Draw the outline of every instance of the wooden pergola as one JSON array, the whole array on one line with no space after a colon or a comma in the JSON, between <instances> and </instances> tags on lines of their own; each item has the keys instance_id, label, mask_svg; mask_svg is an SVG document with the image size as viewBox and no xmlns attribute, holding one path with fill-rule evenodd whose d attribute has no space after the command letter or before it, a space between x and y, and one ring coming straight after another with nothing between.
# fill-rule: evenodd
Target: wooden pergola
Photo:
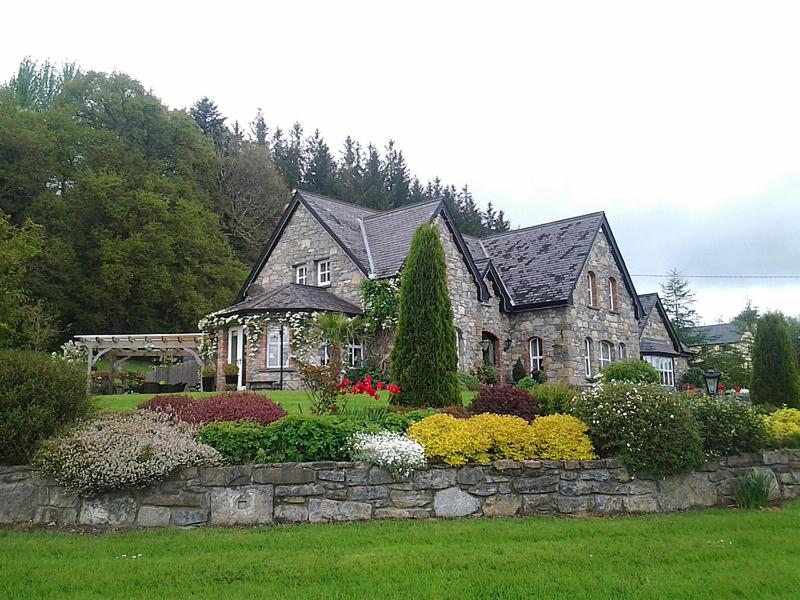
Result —
<instances>
[{"instance_id":1,"label":"wooden pergola","mask_svg":"<svg viewBox=\"0 0 800 600\"><path fill-rule=\"evenodd\" d=\"M110 366L109 381L112 388L115 376L121 366L129 359L135 357L193 357L202 369L203 361L199 354L199 348L203 340L203 333L179 333L177 334L142 334L78 335L74 337L75 343L86 348L87 352L87 376L91 378L91 371L101 357L108 358Z\"/></svg>"}]
</instances>

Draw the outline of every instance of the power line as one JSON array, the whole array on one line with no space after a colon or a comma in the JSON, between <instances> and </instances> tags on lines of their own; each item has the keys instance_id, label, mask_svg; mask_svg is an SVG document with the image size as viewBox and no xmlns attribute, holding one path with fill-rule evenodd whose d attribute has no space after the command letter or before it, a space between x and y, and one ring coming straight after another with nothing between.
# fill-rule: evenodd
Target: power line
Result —
<instances>
[{"instance_id":1,"label":"power line","mask_svg":"<svg viewBox=\"0 0 800 600\"><path fill-rule=\"evenodd\" d=\"M800 275L707 275L686 275L679 272L679 276L683 278L703 278L726 279L800 279ZM670 274L633 274L632 277L635 277L669 278Z\"/></svg>"}]
</instances>

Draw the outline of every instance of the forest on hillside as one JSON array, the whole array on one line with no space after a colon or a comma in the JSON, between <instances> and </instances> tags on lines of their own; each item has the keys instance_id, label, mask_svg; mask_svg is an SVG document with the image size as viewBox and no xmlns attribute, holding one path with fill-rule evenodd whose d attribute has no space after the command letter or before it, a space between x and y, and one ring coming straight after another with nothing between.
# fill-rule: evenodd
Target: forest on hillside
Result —
<instances>
[{"instance_id":1,"label":"forest on hillside","mask_svg":"<svg viewBox=\"0 0 800 600\"><path fill-rule=\"evenodd\" d=\"M247 126L229 120L210 98L202 97L188 110L171 109L128 74L83 71L74 64L57 65L26 59L0 91L0 345L49 350L76 333L168 332L194 330L200 316L229 304L273 229L295 187L385 210L432 198L444 198L463 232L477 236L510 229L507 219L490 204L481 209L466 186L458 188L436 179L423 183L409 171L403 152L390 140L383 149L347 138L337 157L318 130L308 135L299 122L286 130L270 125L260 108Z\"/></svg>"}]
</instances>

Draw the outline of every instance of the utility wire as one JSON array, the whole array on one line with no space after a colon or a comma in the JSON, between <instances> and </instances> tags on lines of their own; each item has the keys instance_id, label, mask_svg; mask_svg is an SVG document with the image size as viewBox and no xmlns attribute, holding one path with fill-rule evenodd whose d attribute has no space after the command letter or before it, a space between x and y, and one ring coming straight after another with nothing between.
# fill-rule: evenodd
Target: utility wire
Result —
<instances>
[{"instance_id":1,"label":"utility wire","mask_svg":"<svg viewBox=\"0 0 800 600\"><path fill-rule=\"evenodd\" d=\"M800 279L800 275L686 275L679 272L679 276L683 278L706 278L729 279ZM634 277L670 278L670 274L633 274Z\"/></svg>"}]
</instances>

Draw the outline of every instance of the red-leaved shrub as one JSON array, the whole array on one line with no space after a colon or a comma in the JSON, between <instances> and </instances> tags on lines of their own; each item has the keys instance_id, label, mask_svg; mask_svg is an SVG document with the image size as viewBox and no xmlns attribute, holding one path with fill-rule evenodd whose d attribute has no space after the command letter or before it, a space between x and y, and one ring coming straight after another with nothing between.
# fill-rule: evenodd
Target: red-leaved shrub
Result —
<instances>
[{"instance_id":1,"label":"red-leaved shrub","mask_svg":"<svg viewBox=\"0 0 800 600\"><path fill-rule=\"evenodd\" d=\"M148 400L143 402L139 405L139 409L179 416L187 406L194 402L188 395L174 394L166 394L164 395L157 395Z\"/></svg>"},{"instance_id":2,"label":"red-leaved shrub","mask_svg":"<svg viewBox=\"0 0 800 600\"><path fill-rule=\"evenodd\" d=\"M473 414L490 413L517 416L531 422L540 412L536 403L531 395L527 390L515 386L504 385L500 386L483 386L470 405L470 410Z\"/></svg>"},{"instance_id":3,"label":"red-leaved shrub","mask_svg":"<svg viewBox=\"0 0 800 600\"><path fill-rule=\"evenodd\" d=\"M184 407L178 414L179 418L190 423L201 424L223 421L251 421L265 425L284 417L288 414L282 407L264 396L251 393L230 393L206 397L193 401Z\"/></svg>"}]
</instances>

